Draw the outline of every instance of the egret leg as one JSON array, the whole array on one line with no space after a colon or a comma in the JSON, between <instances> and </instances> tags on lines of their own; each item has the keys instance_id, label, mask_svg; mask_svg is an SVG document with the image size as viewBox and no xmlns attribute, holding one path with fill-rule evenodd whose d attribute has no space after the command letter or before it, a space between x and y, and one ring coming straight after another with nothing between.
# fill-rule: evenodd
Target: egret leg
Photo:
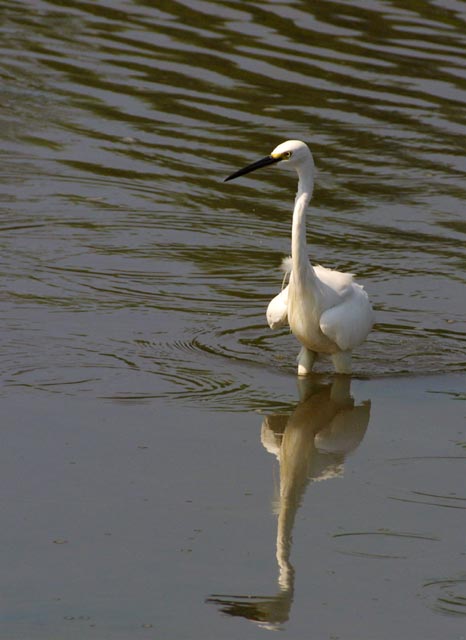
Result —
<instances>
[{"instance_id":1,"label":"egret leg","mask_svg":"<svg viewBox=\"0 0 466 640\"><path fill-rule=\"evenodd\" d=\"M331 356L334 366L336 373L346 374L350 374L352 370L351 361L352 354L351 351L341 351L336 353Z\"/></svg>"},{"instance_id":2,"label":"egret leg","mask_svg":"<svg viewBox=\"0 0 466 640\"><path fill-rule=\"evenodd\" d=\"M298 368L298 375L301 376L309 374L312 370L316 357L316 353L307 349L307 348L303 346L300 351L297 358Z\"/></svg>"}]
</instances>

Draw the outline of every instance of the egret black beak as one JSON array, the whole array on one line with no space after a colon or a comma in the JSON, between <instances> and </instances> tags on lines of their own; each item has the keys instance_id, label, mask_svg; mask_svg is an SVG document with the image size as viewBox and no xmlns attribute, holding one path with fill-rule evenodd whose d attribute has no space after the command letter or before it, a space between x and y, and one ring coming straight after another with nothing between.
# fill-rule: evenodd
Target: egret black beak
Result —
<instances>
[{"instance_id":1,"label":"egret black beak","mask_svg":"<svg viewBox=\"0 0 466 640\"><path fill-rule=\"evenodd\" d=\"M282 159L279 157L274 157L269 155L237 171L232 174L225 179L224 182L228 181L249 173L263 167L273 164L277 162Z\"/></svg>"}]
</instances>

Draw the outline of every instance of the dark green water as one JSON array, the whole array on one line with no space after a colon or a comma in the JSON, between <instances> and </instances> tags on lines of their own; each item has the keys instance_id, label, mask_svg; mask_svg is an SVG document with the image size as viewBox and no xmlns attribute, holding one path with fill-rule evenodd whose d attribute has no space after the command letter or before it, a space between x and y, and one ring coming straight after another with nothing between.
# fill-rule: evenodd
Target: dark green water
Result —
<instances>
[{"instance_id":1,"label":"dark green water","mask_svg":"<svg viewBox=\"0 0 466 640\"><path fill-rule=\"evenodd\" d=\"M95 637L254 638L279 625L285 637L351 638L371 637L460 638L464 621L464 429L465 261L466 4L452 0L416 2L194 1L5 1L0 6L0 261L2 316L0 350L5 441L0 498L5 508L3 585L7 605L0 623L5 638ZM348 396L336 406L330 395L331 367L323 361L311 382L309 411L297 421L304 430L296 464L294 508L282 511L274 495L270 451L279 457L289 418L276 417L260 429L265 415L292 415L300 398L294 377L297 341L285 331L272 334L265 323L265 306L281 286L280 260L288 254L295 177L275 168L227 185L224 176L267 153L288 137L309 142L319 171L308 223L309 254L316 263L356 273L374 303L378 323L366 343L355 352L354 413ZM395 535L338 537L339 533L386 531ZM280 550L275 549L278 522L285 522ZM289 569L291 530L299 528ZM331 450L320 459L319 436ZM278 592L268 604L254 598ZM278 583L275 553L282 564ZM245 621L261 617L261 628ZM339 575L337 588L328 576Z\"/></svg>"}]
</instances>

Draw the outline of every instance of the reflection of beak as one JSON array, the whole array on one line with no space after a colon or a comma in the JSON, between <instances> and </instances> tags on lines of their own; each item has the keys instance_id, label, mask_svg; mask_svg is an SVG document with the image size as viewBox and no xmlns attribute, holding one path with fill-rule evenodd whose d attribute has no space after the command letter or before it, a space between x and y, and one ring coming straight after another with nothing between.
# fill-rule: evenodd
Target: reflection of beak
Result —
<instances>
[{"instance_id":1,"label":"reflection of beak","mask_svg":"<svg viewBox=\"0 0 466 640\"><path fill-rule=\"evenodd\" d=\"M276 157L269 155L237 171L232 174L225 179L224 182L231 180L256 170L257 169L273 164L277 162L282 158Z\"/></svg>"}]
</instances>

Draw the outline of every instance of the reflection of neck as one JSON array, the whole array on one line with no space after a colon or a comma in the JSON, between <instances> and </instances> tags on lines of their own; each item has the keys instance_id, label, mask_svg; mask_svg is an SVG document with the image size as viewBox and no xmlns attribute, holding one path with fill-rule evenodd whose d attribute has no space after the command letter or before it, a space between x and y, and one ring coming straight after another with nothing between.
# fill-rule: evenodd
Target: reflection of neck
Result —
<instances>
[{"instance_id":1,"label":"reflection of neck","mask_svg":"<svg viewBox=\"0 0 466 640\"><path fill-rule=\"evenodd\" d=\"M314 451L314 435L312 429L312 421L301 423L298 407L289 419L282 441L280 449L280 502L277 529L277 547L276 552L277 560L280 570L279 581L281 589L290 589L293 583L294 571L289 561L292 539L292 533L296 515L308 482L310 461Z\"/></svg>"},{"instance_id":2,"label":"reflection of neck","mask_svg":"<svg viewBox=\"0 0 466 640\"><path fill-rule=\"evenodd\" d=\"M294 569L289 560L291 550L292 532L298 504L292 507L283 498L280 502L280 510L278 518L277 534L276 553L277 562L279 567L279 575L278 582L282 591L292 591L294 580Z\"/></svg>"}]
</instances>

